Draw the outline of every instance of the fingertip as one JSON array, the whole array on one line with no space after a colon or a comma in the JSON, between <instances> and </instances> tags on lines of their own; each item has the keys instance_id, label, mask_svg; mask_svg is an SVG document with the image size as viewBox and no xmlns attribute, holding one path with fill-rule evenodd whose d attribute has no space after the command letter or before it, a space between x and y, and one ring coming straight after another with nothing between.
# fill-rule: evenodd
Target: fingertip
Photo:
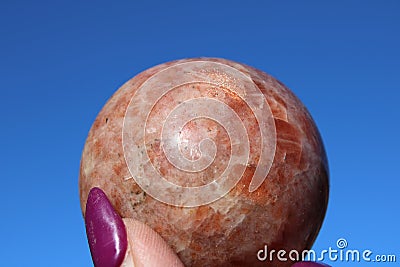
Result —
<instances>
[{"instance_id":1,"label":"fingertip","mask_svg":"<svg viewBox=\"0 0 400 267\"><path fill-rule=\"evenodd\" d=\"M135 267L139 267L152 266L156 267L161 266L184 267L179 258L167 243L163 239L161 236L148 226L136 220L124 218L123 220L127 230L128 240L130 249L128 253L132 253L131 254Z\"/></svg>"},{"instance_id":2,"label":"fingertip","mask_svg":"<svg viewBox=\"0 0 400 267\"><path fill-rule=\"evenodd\" d=\"M88 240L93 262L95 267L111 267L120 266L124 259L128 245L126 229L121 218L114 209L106 195L100 188L95 187L90 190L86 204L85 223Z\"/></svg>"}]
</instances>

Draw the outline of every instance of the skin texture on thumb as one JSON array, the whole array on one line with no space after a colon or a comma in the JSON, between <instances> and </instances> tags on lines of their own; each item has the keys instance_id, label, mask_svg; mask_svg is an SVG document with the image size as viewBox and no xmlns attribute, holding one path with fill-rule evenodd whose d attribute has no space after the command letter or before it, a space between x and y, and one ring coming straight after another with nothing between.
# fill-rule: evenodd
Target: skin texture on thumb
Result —
<instances>
[{"instance_id":1,"label":"skin texture on thumb","mask_svg":"<svg viewBox=\"0 0 400 267\"><path fill-rule=\"evenodd\" d=\"M126 266L132 262L134 267L159 267L163 266L174 267L184 267L184 266L178 257L174 252L162 238L161 236L148 226L138 221L132 219L124 218L123 220L126 228L129 246L125 260Z\"/></svg>"}]
</instances>

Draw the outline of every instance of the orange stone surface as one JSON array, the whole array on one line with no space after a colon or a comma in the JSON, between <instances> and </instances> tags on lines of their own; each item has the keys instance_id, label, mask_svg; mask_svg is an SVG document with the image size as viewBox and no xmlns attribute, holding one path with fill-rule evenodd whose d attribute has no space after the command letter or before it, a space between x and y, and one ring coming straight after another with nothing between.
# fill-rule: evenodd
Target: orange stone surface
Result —
<instances>
[{"instance_id":1,"label":"orange stone surface","mask_svg":"<svg viewBox=\"0 0 400 267\"><path fill-rule=\"evenodd\" d=\"M142 72L123 85L111 98L98 115L89 133L82 155L79 183L81 206L84 215L88 192L93 187L99 187L106 193L114 207L121 216L136 219L147 224L160 234L176 252L186 266L266 266L267 262L258 261L257 252L267 245L269 251L282 249L302 251L311 247L320 229L327 207L329 191L328 166L325 152L320 135L308 111L295 95L280 82L260 70L228 60L209 58L179 60L159 65ZM273 266L289 266L293 263L274 261Z\"/></svg>"}]
</instances>

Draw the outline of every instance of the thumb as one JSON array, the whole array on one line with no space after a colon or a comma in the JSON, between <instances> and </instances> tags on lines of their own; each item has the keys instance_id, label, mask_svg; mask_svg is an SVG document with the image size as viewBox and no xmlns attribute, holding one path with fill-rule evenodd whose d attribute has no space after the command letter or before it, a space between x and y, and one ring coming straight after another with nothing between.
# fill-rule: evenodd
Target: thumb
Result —
<instances>
[{"instance_id":1,"label":"thumb","mask_svg":"<svg viewBox=\"0 0 400 267\"><path fill-rule=\"evenodd\" d=\"M184 266L172 249L168 245L155 231L146 225L138 221L126 218L123 221L126 227L129 246L128 244L127 256L122 266L126 263L127 264L133 261L133 267L159 267L163 266L180 267Z\"/></svg>"},{"instance_id":2,"label":"thumb","mask_svg":"<svg viewBox=\"0 0 400 267\"><path fill-rule=\"evenodd\" d=\"M155 231L141 222L126 218L122 219L119 214L115 211L105 193L99 188L95 187L90 190L86 204L85 223L89 246L95 267L169 267L182 267L184 266L172 249L168 245Z\"/></svg>"}]
</instances>

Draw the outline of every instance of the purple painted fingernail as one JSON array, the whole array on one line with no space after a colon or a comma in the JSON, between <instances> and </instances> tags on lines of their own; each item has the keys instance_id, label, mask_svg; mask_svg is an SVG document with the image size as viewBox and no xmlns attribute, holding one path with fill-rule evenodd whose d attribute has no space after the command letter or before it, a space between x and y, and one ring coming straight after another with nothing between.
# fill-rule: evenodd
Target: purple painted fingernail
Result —
<instances>
[{"instance_id":1,"label":"purple painted fingernail","mask_svg":"<svg viewBox=\"0 0 400 267\"><path fill-rule=\"evenodd\" d=\"M95 187L90 190L86 206L85 222L87 235L90 249L93 261L95 267L119 267L124 260L127 248L127 235L125 227L121 217L117 214L104 192L99 188Z\"/></svg>"},{"instance_id":2,"label":"purple painted fingernail","mask_svg":"<svg viewBox=\"0 0 400 267\"><path fill-rule=\"evenodd\" d=\"M309 261L304 261L302 262L298 262L292 265L291 267L331 267L331 266L326 264L313 262Z\"/></svg>"}]
</instances>

